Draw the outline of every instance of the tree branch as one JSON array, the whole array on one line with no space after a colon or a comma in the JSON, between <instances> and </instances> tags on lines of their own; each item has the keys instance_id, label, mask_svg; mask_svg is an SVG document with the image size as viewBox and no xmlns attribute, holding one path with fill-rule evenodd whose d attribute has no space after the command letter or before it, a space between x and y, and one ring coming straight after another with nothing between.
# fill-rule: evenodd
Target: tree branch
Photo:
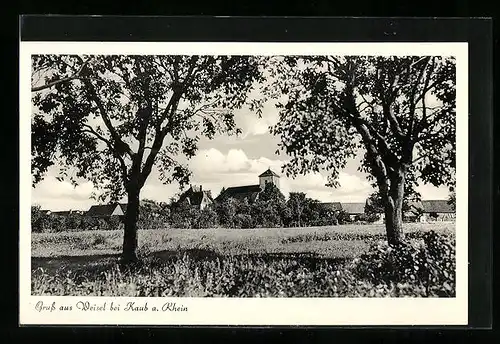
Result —
<instances>
[{"instance_id":1,"label":"tree branch","mask_svg":"<svg viewBox=\"0 0 500 344\"><path fill-rule=\"evenodd\" d=\"M119 155L113 148L111 141L110 141L95 131L91 126L84 124L83 126L88 129L82 131L82 132L89 133L96 137L98 139L105 143L113 154L119 161L121 169L122 177L123 178L125 183L128 181L128 173L126 164L122 156Z\"/></svg>"},{"instance_id":2,"label":"tree branch","mask_svg":"<svg viewBox=\"0 0 500 344\"><path fill-rule=\"evenodd\" d=\"M396 117L390 107L390 104L384 104L382 108L383 108L383 113L384 115L388 120L396 137L401 141L404 137L405 136L399 122L398 121Z\"/></svg>"},{"instance_id":3,"label":"tree branch","mask_svg":"<svg viewBox=\"0 0 500 344\"><path fill-rule=\"evenodd\" d=\"M153 166L157 155L163 144L164 139L173 125L173 122L169 120L167 124L161 129L161 124L170 113L171 117L176 110L183 93L185 92L188 86L193 80L196 74L195 69L198 60L198 56L193 56L191 59L189 68L184 80L180 86L175 87L174 91L165 110L162 115L160 120L156 128L156 132L154 141L141 173L140 181L140 185L144 185L143 184L151 172ZM177 83L178 79L174 82Z\"/></svg>"},{"instance_id":4,"label":"tree branch","mask_svg":"<svg viewBox=\"0 0 500 344\"><path fill-rule=\"evenodd\" d=\"M417 90L423 75L427 66L428 60L421 69L416 81L411 90L409 111L410 121L407 137L408 142L411 143L413 140L413 133L415 121L415 111L417 103L415 100L415 94ZM424 89L427 87L430 76L425 80ZM425 95L423 98L423 105L424 117L425 115Z\"/></svg>"},{"instance_id":5,"label":"tree branch","mask_svg":"<svg viewBox=\"0 0 500 344\"><path fill-rule=\"evenodd\" d=\"M96 90L93 84L88 80L84 80L85 85L89 88L90 92L91 99L95 102L98 108L104 123L107 128L114 143L114 148L120 155L125 153L129 155L130 158L133 158L133 153L129 145L124 142L113 126L105 108L101 100L98 95Z\"/></svg>"},{"instance_id":6,"label":"tree branch","mask_svg":"<svg viewBox=\"0 0 500 344\"><path fill-rule=\"evenodd\" d=\"M89 61L85 61L81 66L76 73L68 77L50 82L47 84L35 87L31 86L31 92L37 92L46 89L50 88L61 83L69 81L74 80L80 77L80 75L83 69L88 62Z\"/></svg>"}]
</instances>

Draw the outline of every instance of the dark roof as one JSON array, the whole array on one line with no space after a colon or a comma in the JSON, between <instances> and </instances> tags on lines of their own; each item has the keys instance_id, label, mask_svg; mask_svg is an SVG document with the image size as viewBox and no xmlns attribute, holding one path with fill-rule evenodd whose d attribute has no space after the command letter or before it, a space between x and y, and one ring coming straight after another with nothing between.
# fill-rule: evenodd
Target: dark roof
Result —
<instances>
[{"instance_id":1,"label":"dark roof","mask_svg":"<svg viewBox=\"0 0 500 344\"><path fill-rule=\"evenodd\" d=\"M91 208L87 211L86 215L89 216L93 216L97 217L102 216L111 216L117 205L119 205L124 213L126 212L127 205L125 204L121 204L111 203L113 204L95 205L91 206Z\"/></svg>"},{"instance_id":2,"label":"dark roof","mask_svg":"<svg viewBox=\"0 0 500 344\"><path fill-rule=\"evenodd\" d=\"M200 205L202 201L204 196L205 196L213 202L213 199L210 190L202 190L201 187L192 186L185 192L179 197L179 202L180 202L187 198L189 201L191 205Z\"/></svg>"},{"instance_id":3,"label":"dark roof","mask_svg":"<svg viewBox=\"0 0 500 344\"><path fill-rule=\"evenodd\" d=\"M52 215L56 215L65 216L69 215L72 212L70 211L55 211L51 212Z\"/></svg>"},{"instance_id":4,"label":"dark roof","mask_svg":"<svg viewBox=\"0 0 500 344\"><path fill-rule=\"evenodd\" d=\"M332 202L328 203L321 203L326 206L332 210L336 211L340 211L342 210L342 206L340 202Z\"/></svg>"},{"instance_id":5,"label":"dark roof","mask_svg":"<svg viewBox=\"0 0 500 344\"><path fill-rule=\"evenodd\" d=\"M246 186L230 187L223 191L215 200L218 201L225 197L234 198L241 200L245 198L249 198L249 201L254 201L262 190L259 185L248 185Z\"/></svg>"},{"instance_id":6,"label":"dark roof","mask_svg":"<svg viewBox=\"0 0 500 344\"><path fill-rule=\"evenodd\" d=\"M42 210L42 212L48 213L49 211L52 215L67 216L71 214L77 214L84 213L84 211L78 210L72 210L62 211L58 211Z\"/></svg>"},{"instance_id":7,"label":"dark roof","mask_svg":"<svg viewBox=\"0 0 500 344\"><path fill-rule=\"evenodd\" d=\"M279 178L279 175L274 172L269 168L270 169L268 169L260 175L259 176L259 177L274 176L275 176Z\"/></svg>"},{"instance_id":8,"label":"dark roof","mask_svg":"<svg viewBox=\"0 0 500 344\"><path fill-rule=\"evenodd\" d=\"M412 206L423 211L425 213L453 213L455 212L452 207L448 202L447 200L423 200L420 202L416 202L412 204Z\"/></svg>"},{"instance_id":9,"label":"dark roof","mask_svg":"<svg viewBox=\"0 0 500 344\"><path fill-rule=\"evenodd\" d=\"M365 203L341 203L342 209L349 214L360 214L364 213Z\"/></svg>"}]
</instances>

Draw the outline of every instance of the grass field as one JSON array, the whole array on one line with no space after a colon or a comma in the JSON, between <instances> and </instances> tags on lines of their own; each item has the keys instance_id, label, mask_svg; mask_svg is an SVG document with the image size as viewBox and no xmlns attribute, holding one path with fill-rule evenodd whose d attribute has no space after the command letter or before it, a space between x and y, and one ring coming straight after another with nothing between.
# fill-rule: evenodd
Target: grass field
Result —
<instances>
[{"instance_id":1,"label":"grass field","mask_svg":"<svg viewBox=\"0 0 500 344\"><path fill-rule=\"evenodd\" d=\"M286 280L286 270L294 277L311 274L311 284L303 291L295 284L280 287L279 296L294 294L323 296L324 291L313 281L336 269L347 261L367 253L371 245L386 238L384 225L344 225L328 227L256 229L183 229L139 230L139 255L149 261L149 265L140 267L134 273L121 271L116 263L121 251L123 233L119 231L101 231L46 233L32 233L32 289L34 294L81 295L133 295L138 296L153 295L208 296L218 295L247 296L270 296L275 295L269 289L270 281L266 282L264 276L270 271L278 275L269 278ZM434 223L426 224L412 223L405 226L407 237L414 242L420 239L424 233L431 231L454 237L455 223ZM262 285L263 289L247 288L247 284ZM326 294L335 294L336 286ZM144 286L141 278L148 281L148 286ZM219 276L213 281L213 274Z\"/></svg>"}]
</instances>

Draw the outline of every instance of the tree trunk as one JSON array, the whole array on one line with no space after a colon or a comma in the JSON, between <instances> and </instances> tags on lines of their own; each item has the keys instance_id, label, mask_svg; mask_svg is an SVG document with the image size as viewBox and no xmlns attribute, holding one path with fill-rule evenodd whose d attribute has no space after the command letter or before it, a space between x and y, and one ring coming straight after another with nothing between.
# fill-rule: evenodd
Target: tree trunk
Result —
<instances>
[{"instance_id":1,"label":"tree trunk","mask_svg":"<svg viewBox=\"0 0 500 344\"><path fill-rule=\"evenodd\" d=\"M385 208L385 223L387 235L388 240L389 244L397 244L402 242L404 237L403 234L402 208L402 207L397 205L398 201L399 200L395 200L394 205L389 204Z\"/></svg>"},{"instance_id":2,"label":"tree trunk","mask_svg":"<svg viewBox=\"0 0 500 344\"><path fill-rule=\"evenodd\" d=\"M405 173L404 169L402 169L398 172L396 177L391 179L391 186L385 204L385 221L388 243L391 244L397 244L403 242L404 238L403 227L403 205L404 195Z\"/></svg>"},{"instance_id":3,"label":"tree trunk","mask_svg":"<svg viewBox=\"0 0 500 344\"><path fill-rule=\"evenodd\" d=\"M137 224L139 213L139 199L140 189L137 187L132 187L127 191L128 200L126 212L124 220L124 234L123 245L122 262L127 263L134 262L138 260L137 255Z\"/></svg>"}]
</instances>

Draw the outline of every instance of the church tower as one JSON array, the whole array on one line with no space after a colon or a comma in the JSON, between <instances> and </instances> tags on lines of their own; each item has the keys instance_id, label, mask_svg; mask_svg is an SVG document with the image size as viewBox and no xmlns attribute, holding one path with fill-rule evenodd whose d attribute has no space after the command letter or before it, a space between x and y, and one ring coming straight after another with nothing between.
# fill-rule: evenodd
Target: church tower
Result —
<instances>
[{"instance_id":1,"label":"church tower","mask_svg":"<svg viewBox=\"0 0 500 344\"><path fill-rule=\"evenodd\" d=\"M259 185L262 191L263 190L264 190L267 183L271 183L275 185L279 190L280 187L279 182L280 176L274 172L269 168L269 169L264 172L260 175L259 176Z\"/></svg>"}]
</instances>

